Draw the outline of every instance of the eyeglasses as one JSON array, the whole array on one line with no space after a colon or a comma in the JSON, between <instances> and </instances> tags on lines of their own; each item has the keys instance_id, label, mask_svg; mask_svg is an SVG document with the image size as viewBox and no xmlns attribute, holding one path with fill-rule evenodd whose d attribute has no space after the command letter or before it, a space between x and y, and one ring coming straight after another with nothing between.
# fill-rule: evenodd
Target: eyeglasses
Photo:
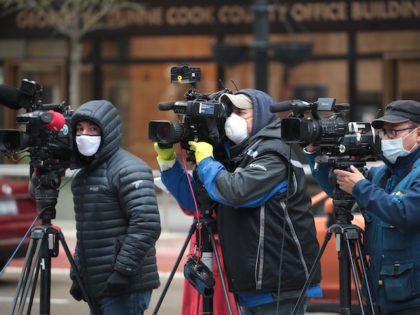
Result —
<instances>
[{"instance_id":1,"label":"eyeglasses","mask_svg":"<svg viewBox=\"0 0 420 315\"><path fill-rule=\"evenodd\" d=\"M404 131L409 130L410 132L418 127L414 126L411 126L411 127L400 129L389 129L391 130L379 129L378 131L378 135L381 139L382 138L386 135L388 138L393 139L397 137L398 133Z\"/></svg>"}]
</instances>

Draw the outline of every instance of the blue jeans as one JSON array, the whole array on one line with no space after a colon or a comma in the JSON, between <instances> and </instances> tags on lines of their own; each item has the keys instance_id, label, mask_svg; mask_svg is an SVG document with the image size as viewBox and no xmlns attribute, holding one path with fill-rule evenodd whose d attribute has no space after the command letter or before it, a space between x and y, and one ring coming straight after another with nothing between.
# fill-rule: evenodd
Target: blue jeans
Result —
<instances>
[{"instance_id":1,"label":"blue jeans","mask_svg":"<svg viewBox=\"0 0 420 315\"><path fill-rule=\"evenodd\" d=\"M298 298L292 298L294 299L281 300L278 302L276 301L269 303L252 307L246 307L242 308L242 315L291 315L297 302ZM307 301L308 300L304 299L296 313L298 315L304 315L306 310L307 305Z\"/></svg>"},{"instance_id":2,"label":"blue jeans","mask_svg":"<svg viewBox=\"0 0 420 315\"><path fill-rule=\"evenodd\" d=\"M96 300L99 310L100 314L93 314L91 311L91 315L122 315L120 314L129 315L143 315L144 311L148 308L151 298L152 290L148 290L146 291L140 291L134 292L124 295L114 296L110 297L106 297Z\"/></svg>"}]
</instances>

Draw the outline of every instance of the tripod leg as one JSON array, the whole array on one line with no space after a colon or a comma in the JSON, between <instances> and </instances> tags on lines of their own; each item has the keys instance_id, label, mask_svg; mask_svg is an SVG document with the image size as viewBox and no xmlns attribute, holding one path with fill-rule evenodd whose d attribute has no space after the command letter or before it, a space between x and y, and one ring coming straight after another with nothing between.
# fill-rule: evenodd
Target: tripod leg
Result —
<instances>
[{"instance_id":1,"label":"tripod leg","mask_svg":"<svg viewBox=\"0 0 420 315\"><path fill-rule=\"evenodd\" d=\"M50 314L50 309L51 287L51 256L49 252L50 247L45 246L41 246L41 253L40 262L37 266L41 266L40 285L40 314ZM48 243L46 238L41 241L46 243ZM46 235L50 238L50 233Z\"/></svg>"},{"instance_id":2,"label":"tripod leg","mask_svg":"<svg viewBox=\"0 0 420 315\"><path fill-rule=\"evenodd\" d=\"M12 308L10 314L13 314L15 311L19 297L20 294L23 288L24 283L27 281L29 268L28 267L31 263L33 259L35 247L35 243L33 239L31 237L28 247L21 273L19 278L17 287L12 305Z\"/></svg>"},{"instance_id":3,"label":"tripod leg","mask_svg":"<svg viewBox=\"0 0 420 315\"><path fill-rule=\"evenodd\" d=\"M294 307L292 314L295 315L297 311L302 303L306 295L306 290L307 290L316 271L320 263L320 260L325 250L327 245L331 238L332 234L333 233L329 230L328 230L325 236L324 241L320 249L319 250L311 269L308 278L305 283L302 289L297 302L295 306Z\"/></svg>"},{"instance_id":4,"label":"tripod leg","mask_svg":"<svg viewBox=\"0 0 420 315\"><path fill-rule=\"evenodd\" d=\"M217 266L219 273L221 283L226 304L228 311L229 314L232 315L232 312L230 304L226 286L225 281L223 277L223 271L221 266L220 259L215 242L214 238L214 234L210 231L209 230L211 245L214 253ZM238 312L240 312L240 309L238 309Z\"/></svg>"},{"instance_id":5,"label":"tripod leg","mask_svg":"<svg viewBox=\"0 0 420 315\"><path fill-rule=\"evenodd\" d=\"M366 301L367 305L370 309L371 314L375 314L372 297L371 297L369 285L367 280L366 265L366 259L363 254L362 247L359 236L360 231L356 229L349 229L347 232L351 231L351 233L346 233L346 244L347 254L350 258L351 268L358 300L360 306L361 314L365 314L365 311L363 307L361 288L361 283L363 280L366 287L367 292L367 296ZM355 263L355 259L359 261L359 263Z\"/></svg>"},{"instance_id":6,"label":"tripod leg","mask_svg":"<svg viewBox=\"0 0 420 315\"><path fill-rule=\"evenodd\" d=\"M367 305L370 310L370 313L374 315L375 314L375 310L373 301L372 296L370 290L370 286L368 282L367 271L366 273L367 267L366 268L367 264L366 258L364 255L363 248L361 243L359 239L357 242L357 246L358 252L360 256L361 276L366 288L366 296L367 294L366 301Z\"/></svg>"},{"instance_id":7,"label":"tripod leg","mask_svg":"<svg viewBox=\"0 0 420 315\"><path fill-rule=\"evenodd\" d=\"M355 251L354 244L348 239L346 239L346 245L347 255L349 258L350 265L356 292L361 312L362 315L364 314L363 304L362 299L360 287L359 280L358 276L356 272L356 265L354 261L354 249Z\"/></svg>"},{"instance_id":8,"label":"tripod leg","mask_svg":"<svg viewBox=\"0 0 420 315\"><path fill-rule=\"evenodd\" d=\"M351 258L343 248L344 243L343 234L338 233L336 236L338 254L339 262L339 276L340 298L340 315L350 315L351 311L351 296L350 273L350 269L349 260Z\"/></svg>"},{"instance_id":9,"label":"tripod leg","mask_svg":"<svg viewBox=\"0 0 420 315\"><path fill-rule=\"evenodd\" d=\"M179 255L178 255L177 259L166 284L154 310L153 311L153 315L159 314L158 313L158 312L169 287L172 281L178 267L187 247L194 232L196 228L196 224L195 222L191 225L189 233L183 245Z\"/></svg>"},{"instance_id":10,"label":"tripod leg","mask_svg":"<svg viewBox=\"0 0 420 315\"><path fill-rule=\"evenodd\" d=\"M33 291L34 289L34 284L38 276L38 260L43 240L41 236L41 238L37 240L36 250L33 252L33 256L26 262L30 263L30 266L28 265L24 267L25 279L24 283L25 285L21 293L20 302L18 310L18 314L22 314L26 301L29 290L32 284ZM36 276L34 277L35 266L37 266L37 271L35 274ZM14 311L14 306L11 313L12 315ZM32 305L32 301L30 301L30 305ZM15 301L16 299L18 297L15 297ZM27 310L30 312L30 309Z\"/></svg>"},{"instance_id":11,"label":"tripod leg","mask_svg":"<svg viewBox=\"0 0 420 315\"><path fill-rule=\"evenodd\" d=\"M37 262L35 274L33 279L32 286L31 294L28 303L27 314L29 315L32 308L37 284L37 280L39 276L40 268L39 262L38 264Z\"/></svg>"},{"instance_id":12,"label":"tripod leg","mask_svg":"<svg viewBox=\"0 0 420 315\"><path fill-rule=\"evenodd\" d=\"M89 294L84 285L77 267L68 247L63 234L60 229L57 234L60 242L62 245L68 259L75 273L76 277L76 279L89 306L91 310L94 314L99 314L99 311L97 310L97 306L92 299Z\"/></svg>"}]
</instances>

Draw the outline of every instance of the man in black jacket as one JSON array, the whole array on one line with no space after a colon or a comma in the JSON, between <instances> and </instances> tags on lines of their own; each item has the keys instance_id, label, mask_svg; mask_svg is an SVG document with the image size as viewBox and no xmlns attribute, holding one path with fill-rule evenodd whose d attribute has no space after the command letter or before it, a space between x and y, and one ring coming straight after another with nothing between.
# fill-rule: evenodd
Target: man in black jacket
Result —
<instances>
[{"instance_id":1,"label":"man in black jacket","mask_svg":"<svg viewBox=\"0 0 420 315\"><path fill-rule=\"evenodd\" d=\"M110 315L131 314L142 314L149 304L152 290L159 286L159 278L157 270L155 244L161 232L160 221L151 168L143 161L120 147L122 137L120 116L114 105L105 100L94 100L81 105L72 116L72 126L75 137L76 165L80 169L73 181L72 186L76 222L77 242L74 257L77 266L88 292L100 310L100 314ZM75 280L74 269L71 273L73 283L70 292L77 301L83 298L80 287Z\"/></svg>"},{"instance_id":2,"label":"man in black jacket","mask_svg":"<svg viewBox=\"0 0 420 315\"><path fill-rule=\"evenodd\" d=\"M230 291L235 292L244 314L291 314L319 250L313 216L310 210L310 197L307 191L303 169L290 149L281 139L280 130L280 119L269 111L269 106L275 102L273 98L259 90L245 89L233 94L223 94L220 100L231 107L232 113L225 124L227 154L229 158L228 163L222 163L213 157L213 147L207 142L189 142L190 148L195 154L198 176L212 200L217 201L217 227ZM194 211L194 204L186 186L185 173L180 163L169 150L156 147L163 182L184 209ZM311 290L319 283L321 274L317 272L313 280ZM301 304L298 314L304 314L305 305Z\"/></svg>"}]
</instances>

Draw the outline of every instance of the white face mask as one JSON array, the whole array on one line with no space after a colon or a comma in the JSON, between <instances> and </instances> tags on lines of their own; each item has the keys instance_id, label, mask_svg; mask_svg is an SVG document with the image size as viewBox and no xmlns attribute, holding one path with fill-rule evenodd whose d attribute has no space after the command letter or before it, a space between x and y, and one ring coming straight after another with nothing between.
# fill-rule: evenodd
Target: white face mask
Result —
<instances>
[{"instance_id":1,"label":"white face mask","mask_svg":"<svg viewBox=\"0 0 420 315\"><path fill-rule=\"evenodd\" d=\"M248 136L247 126L247 122L245 119L234 113L232 113L227 119L225 123L225 132L227 137L236 144L238 144L245 140Z\"/></svg>"},{"instance_id":2,"label":"white face mask","mask_svg":"<svg viewBox=\"0 0 420 315\"><path fill-rule=\"evenodd\" d=\"M417 143L412 147L410 151L405 150L403 144L403 140L413 132L414 130L408 134L404 137L395 139L381 140L381 148L383 155L387 160L393 164L395 163L398 157L406 156L410 153L417 147Z\"/></svg>"},{"instance_id":3,"label":"white face mask","mask_svg":"<svg viewBox=\"0 0 420 315\"><path fill-rule=\"evenodd\" d=\"M92 156L98 151L101 141L101 136L81 135L77 136L76 137L76 141L77 147L80 153L85 156Z\"/></svg>"}]
</instances>

